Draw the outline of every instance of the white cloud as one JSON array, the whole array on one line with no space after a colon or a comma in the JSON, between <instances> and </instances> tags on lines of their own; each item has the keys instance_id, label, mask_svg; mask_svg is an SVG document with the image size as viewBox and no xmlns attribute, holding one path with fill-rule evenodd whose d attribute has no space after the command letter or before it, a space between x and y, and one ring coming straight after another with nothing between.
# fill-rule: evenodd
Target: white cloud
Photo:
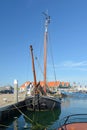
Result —
<instances>
[{"instance_id":1,"label":"white cloud","mask_svg":"<svg viewBox=\"0 0 87 130\"><path fill-rule=\"evenodd\" d=\"M86 68L87 64L87 61L75 62L69 61L67 61L62 64L62 65L66 67L84 67L85 66Z\"/></svg>"},{"instance_id":2,"label":"white cloud","mask_svg":"<svg viewBox=\"0 0 87 130\"><path fill-rule=\"evenodd\" d=\"M64 62L57 64L59 65L54 65L55 67L55 69L59 69L63 70L68 69L74 70L87 71L87 61L73 62L75 61L64 61ZM47 65L51 68L52 68L52 65Z\"/></svg>"}]
</instances>

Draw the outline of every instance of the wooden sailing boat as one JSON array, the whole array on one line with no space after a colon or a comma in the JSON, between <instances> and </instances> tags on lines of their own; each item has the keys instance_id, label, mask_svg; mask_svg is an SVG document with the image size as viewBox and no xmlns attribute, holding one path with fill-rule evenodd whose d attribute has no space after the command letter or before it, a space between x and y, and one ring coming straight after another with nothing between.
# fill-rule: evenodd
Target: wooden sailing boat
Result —
<instances>
[{"instance_id":1,"label":"wooden sailing boat","mask_svg":"<svg viewBox=\"0 0 87 130\"><path fill-rule=\"evenodd\" d=\"M48 32L48 25L50 22L50 16L48 16L48 15L44 13L45 17L46 17L45 22L45 27L44 42L44 85L43 89L40 85L40 81L37 85L36 76L34 62L33 52L33 48L31 44L30 47L30 48L32 60L32 67L34 78L34 86L35 86L33 95L26 98L25 101L28 109L31 110L52 110L57 108L61 108L61 102L59 98L57 98L50 96L47 95L47 92L46 85L47 87L46 82L46 72L47 56L47 48Z\"/></svg>"}]
</instances>

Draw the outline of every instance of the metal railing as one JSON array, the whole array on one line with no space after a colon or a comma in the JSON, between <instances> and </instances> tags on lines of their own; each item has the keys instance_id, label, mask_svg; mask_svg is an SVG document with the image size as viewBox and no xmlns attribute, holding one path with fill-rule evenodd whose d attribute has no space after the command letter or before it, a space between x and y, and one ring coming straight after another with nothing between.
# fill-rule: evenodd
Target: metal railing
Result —
<instances>
[{"instance_id":1,"label":"metal railing","mask_svg":"<svg viewBox=\"0 0 87 130\"><path fill-rule=\"evenodd\" d=\"M60 120L59 119L58 128L62 128L64 126L68 124L77 123L87 123L87 113L85 114L86 113L82 114L75 114L69 115L65 117Z\"/></svg>"}]
</instances>

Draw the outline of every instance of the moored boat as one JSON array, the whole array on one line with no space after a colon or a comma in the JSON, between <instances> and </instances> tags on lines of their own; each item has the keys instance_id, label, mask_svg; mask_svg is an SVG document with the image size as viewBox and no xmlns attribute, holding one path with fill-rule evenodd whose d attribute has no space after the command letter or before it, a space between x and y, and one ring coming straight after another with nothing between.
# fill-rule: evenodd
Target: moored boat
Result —
<instances>
[{"instance_id":1,"label":"moored boat","mask_svg":"<svg viewBox=\"0 0 87 130\"><path fill-rule=\"evenodd\" d=\"M28 109L31 110L51 110L59 108L61 108L61 102L60 98L56 98L52 96L51 97L50 93L48 97L47 88L46 74L47 54L47 48L48 32L48 25L50 22L50 16L48 16L48 15L44 13L44 14L46 18L45 23L45 27L44 42L44 84L43 88L41 85L40 87L40 83L41 82L37 83L35 69L34 60L33 53L33 49L32 45L30 45L30 49L32 60L32 65L34 80L34 88L33 95L32 95L28 97L26 97L25 102L27 106Z\"/></svg>"},{"instance_id":2,"label":"moored boat","mask_svg":"<svg viewBox=\"0 0 87 130\"><path fill-rule=\"evenodd\" d=\"M27 109L33 111L33 110L37 111L40 110L38 111L44 110L48 110L61 109L61 104L60 99L48 96L38 95L40 96L31 96L26 98L26 101Z\"/></svg>"}]
</instances>

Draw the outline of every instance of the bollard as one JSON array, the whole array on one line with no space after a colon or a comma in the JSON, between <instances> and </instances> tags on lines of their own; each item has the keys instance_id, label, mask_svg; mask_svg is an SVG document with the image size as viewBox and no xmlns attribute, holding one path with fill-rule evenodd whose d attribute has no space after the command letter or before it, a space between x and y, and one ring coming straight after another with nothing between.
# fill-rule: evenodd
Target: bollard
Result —
<instances>
[{"instance_id":1,"label":"bollard","mask_svg":"<svg viewBox=\"0 0 87 130\"><path fill-rule=\"evenodd\" d=\"M25 83L25 99L27 96L27 83Z\"/></svg>"},{"instance_id":2,"label":"bollard","mask_svg":"<svg viewBox=\"0 0 87 130\"><path fill-rule=\"evenodd\" d=\"M14 80L14 99L15 103L18 103L18 81L16 80Z\"/></svg>"}]
</instances>

